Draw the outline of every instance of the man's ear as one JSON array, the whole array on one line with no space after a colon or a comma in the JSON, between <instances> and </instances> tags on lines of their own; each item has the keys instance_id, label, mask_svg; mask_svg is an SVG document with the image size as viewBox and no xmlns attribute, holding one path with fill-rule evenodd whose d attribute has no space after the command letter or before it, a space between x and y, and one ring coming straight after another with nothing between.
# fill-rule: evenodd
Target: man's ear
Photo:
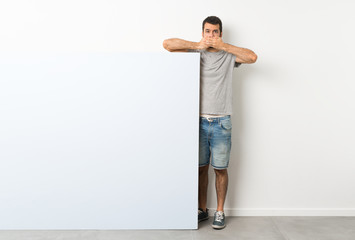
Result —
<instances>
[{"instance_id":1,"label":"man's ear","mask_svg":"<svg viewBox=\"0 0 355 240\"><path fill-rule=\"evenodd\" d=\"M220 33L220 38L222 38L222 36L223 32Z\"/></svg>"}]
</instances>

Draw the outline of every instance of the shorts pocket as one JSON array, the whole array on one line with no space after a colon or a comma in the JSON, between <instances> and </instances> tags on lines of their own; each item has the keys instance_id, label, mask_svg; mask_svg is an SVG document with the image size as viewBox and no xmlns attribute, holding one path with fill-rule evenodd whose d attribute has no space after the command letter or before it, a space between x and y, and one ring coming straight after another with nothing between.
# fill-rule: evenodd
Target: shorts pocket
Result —
<instances>
[{"instance_id":1,"label":"shorts pocket","mask_svg":"<svg viewBox=\"0 0 355 240\"><path fill-rule=\"evenodd\" d=\"M220 120L220 125L223 129L227 130L231 130L232 128L232 124L230 119L222 119L224 120Z\"/></svg>"}]
</instances>

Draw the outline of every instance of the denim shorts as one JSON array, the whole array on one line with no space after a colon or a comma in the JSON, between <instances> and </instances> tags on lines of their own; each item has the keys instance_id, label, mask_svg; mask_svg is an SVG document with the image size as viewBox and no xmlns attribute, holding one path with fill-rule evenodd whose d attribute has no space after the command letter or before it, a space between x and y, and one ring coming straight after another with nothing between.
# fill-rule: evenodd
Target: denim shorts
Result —
<instances>
[{"instance_id":1,"label":"denim shorts","mask_svg":"<svg viewBox=\"0 0 355 240\"><path fill-rule=\"evenodd\" d=\"M228 116L211 118L200 117L199 142L199 167L209 165L211 159L211 164L213 168L218 169L225 169L228 167L229 163L231 147L231 133L232 127L231 118L229 114Z\"/></svg>"}]
</instances>

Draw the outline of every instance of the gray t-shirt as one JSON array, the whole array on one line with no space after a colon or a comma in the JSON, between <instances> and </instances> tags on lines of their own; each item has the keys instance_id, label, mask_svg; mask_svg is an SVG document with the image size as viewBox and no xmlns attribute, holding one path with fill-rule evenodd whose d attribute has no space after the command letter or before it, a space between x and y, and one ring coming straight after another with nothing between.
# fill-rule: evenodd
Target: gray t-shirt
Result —
<instances>
[{"instance_id":1,"label":"gray t-shirt","mask_svg":"<svg viewBox=\"0 0 355 240\"><path fill-rule=\"evenodd\" d=\"M205 50L188 50L191 52L200 52L200 114L232 115L232 78L233 68L238 66L241 64L235 62L236 56L230 53L223 51L213 52L209 52Z\"/></svg>"}]
</instances>

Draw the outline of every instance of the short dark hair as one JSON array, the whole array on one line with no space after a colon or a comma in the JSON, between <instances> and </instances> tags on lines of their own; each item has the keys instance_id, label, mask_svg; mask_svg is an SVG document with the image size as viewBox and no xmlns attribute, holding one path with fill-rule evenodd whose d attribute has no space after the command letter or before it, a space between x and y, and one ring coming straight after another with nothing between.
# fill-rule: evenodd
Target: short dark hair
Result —
<instances>
[{"instance_id":1,"label":"short dark hair","mask_svg":"<svg viewBox=\"0 0 355 240\"><path fill-rule=\"evenodd\" d=\"M214 16L210 16L208 17L203 21L202 25L202 29L204 32L204 29L205 23L209 23L215 25L219 24L219 29L221 33L222 31L222 22L218 17Z\"/></svg>"}]
</instances>

